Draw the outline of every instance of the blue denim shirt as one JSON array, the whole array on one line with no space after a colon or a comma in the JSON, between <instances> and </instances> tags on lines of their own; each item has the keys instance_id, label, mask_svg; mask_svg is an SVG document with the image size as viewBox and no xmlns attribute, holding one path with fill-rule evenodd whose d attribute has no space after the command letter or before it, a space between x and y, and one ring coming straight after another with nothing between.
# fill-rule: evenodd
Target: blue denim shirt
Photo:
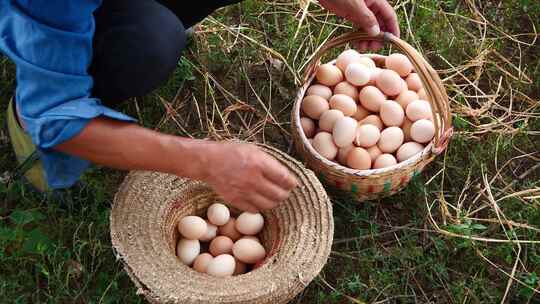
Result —
<instances>
[{"instance_id":1,"label":"blue denim shirt","mask_svg":"<svg viewBox=\"0 0 540 304\"><path fill-rule=\"evenodd\" d=\"M66 141L80 133L91 119L100 116L127 121L134 121L131 117L104 106L98 99L90 97L94 79L86 72L92 60L92 43L95 27L93 13L101 4L101 0L0 0L0 50L16 64L16 74L17 86L15 94L18 109L26 130L39 151L48 183L51 188L64 188L73 185L90 164L87 160L52 150L54 146Z\"/></svg>"}]
</instances>

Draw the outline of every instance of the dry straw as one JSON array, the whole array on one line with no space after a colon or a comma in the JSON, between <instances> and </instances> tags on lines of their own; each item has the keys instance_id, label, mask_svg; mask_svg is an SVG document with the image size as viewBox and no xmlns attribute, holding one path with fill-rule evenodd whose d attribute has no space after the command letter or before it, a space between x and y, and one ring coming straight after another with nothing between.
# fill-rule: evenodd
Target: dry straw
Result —
<instances>
[{"instance_id":1,"label":"dry straw","mask_svg":"<svg viewBox=\"0 0 540 304\"><path fill-rule=\"evenodd\" d=\"M448 98L446 91L437 73L415 49L404 41L389 33L384 33L376 37L370 37L360 32L352 32L337 37L324 44L315 55L307 69L303 85L299 91L292 112L292 134L298 154L305 159L308 166L316 172L321 180L327 184L352 193L360 201L371 200L391 195L403 189L415 175L419 174L436 156L444 151L452 134L451 116ZM300 123L300 109L302 100L308 88L314 80L316 70L320 63L320 58L329 50L356 41L367 41L372 40L392 43L398 50L409 58L422 81L432 109L435 114L434 122L436 131L435 137L423 152L408 160L392 167L373 170L356 170L348 168L322 157L309 143L307 138L303 132ZM366 54L380 66L384 65L385 56L373 54Z\"/></svg>"},{"instance_id":2,"label":"dry straw","mask_svg":"<svg viewBox=\"0 0 540 304\"><path fill-rule=\"evenodd\" d=\"M178 220L184 216L194 214L203 214L206 207L219 200L207 184L197 181L189 180L166 174L146 172L132 172L127 176L115 198L111 216L111 239L117 257L124 265L127 272L138 288L138 293L143 294L151 303L286 303L304 289L322 269L330 253L334 230L331 204L322 186L314 174L283 152L266 146L260 146L264 151L272 155L292 171L301 185L293 191L290 198L278 208L263 212L266 222L261 239L269 254L261 266L255 270L244 275L227 278L216 278L195 271L179 262L175 255L175 246L178 236L175 227Z\"/></svg>"}]
</instances>

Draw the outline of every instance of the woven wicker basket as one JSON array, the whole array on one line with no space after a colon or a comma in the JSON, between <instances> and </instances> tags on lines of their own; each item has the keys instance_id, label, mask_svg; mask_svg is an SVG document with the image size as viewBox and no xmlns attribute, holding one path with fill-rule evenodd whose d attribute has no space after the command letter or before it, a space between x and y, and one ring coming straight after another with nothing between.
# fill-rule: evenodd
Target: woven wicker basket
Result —
<instances>
[{"instance_id":1,"label":"woven wicker basket","mask_svg":"<svg viewBox=\"0 0 540 304\"><path fill-rule=\"evenodd\" d=\"M292 134L296 149L300 155L306 162L308 167L316 172L320 180L327 184L351 193L359 201L373 200L391 195L403 189L413 177L419 174L436 156L444 151L452 134L451 119L448 97L444 87L437 73L415 49L404 41L389 33L384 33L376 37L370 37L363 33L353 32L335 38L328 42L316 53L306 71L303 85L299 91L292 112ZM409 58L421 79L432 109L436 113L434 121L436 131L435 138L422 152L404 162L388 168L369 170L356 170L348 168L322 157L309 143L300 124L300 109L302 100L308 88L314 81L316 68L320 65L320 60L324 53L330 49L341 46L354 41L368 41L368 40L392 43L398 50ZM373 54L365 54L376 62L378 66L384 65L385 56Z\"/></svg>"},{"instance_id":2,"label":"woven wicker basket","mask_svg":"<svg viewBox=\"0 0 540 304\"><path fill-rule=\"evenodd\" d=\"M321 184L312 172L287 155L273 148L261 146L263 150L276 158L294 173L300 184L292 193L290 198L279 207L263 213L266 223L260 239L269 254L257 269L246 274L227 278L218 278L199 273L180 262L175 256L175 248L178 237L176 224L183 216L195 214L202 215L208 206L219 200L206 184L165 174L145 172L132 172L127 176L115 198L111 216L111 236L116 255L124 265L127 272L138 288L138 293L143 294L151 303L243 303L247 304L270 303L286 303L305 288L320 271L326 262L330 252L333 236L332 206Z\"/></svg>"}]
</instances>

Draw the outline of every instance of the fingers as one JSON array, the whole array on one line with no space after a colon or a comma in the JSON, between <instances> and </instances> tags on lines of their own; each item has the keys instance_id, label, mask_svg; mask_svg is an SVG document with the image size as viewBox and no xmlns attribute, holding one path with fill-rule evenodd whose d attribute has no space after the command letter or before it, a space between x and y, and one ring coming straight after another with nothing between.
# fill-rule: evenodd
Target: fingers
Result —
<instances>
[{"instance_id":1,"label":"fingers","mask_svg":"<svg viewBox=\"0 0 540 304\"><path fill-rule=\"evenodd\" d=\"M297 186L296 178L290 173L288 169L279 163L278 161L267 155L263 159L262 164L263 168L262 172L264 177L284 190L290 190Z\"/></svg>"},{"instance_id":2,"label":"fingers","mask_svg":"<svg viewBox=\"0 0 540 304\"><path fill-rule=\"evenodd\" d=\"M354 15L357 16L353 21L365 31L368 35L373 36L377 36L380 32L380 26L377 19L375 15L370 8L367 7L364 1L355 1L358 6L357 12L353 12Z\"/></svg>"},{"instance_id":3,"label":"fingers","mask_svg":"<svg viewBox=\"0 0 540 304\"><path fill-rule=\"evenodd\" d=\"M290 194L290 190L286 190L274 184L270 181L269 180L265 180L265 182L261 183L261 184L257 190L258 193L270 200L279 203L284 201L288 198Z\"/></svg>"},{"instance_id":4,"label":"fingers","mask_svg":"<svg viewBox=\"0 0 540 304\"><path fill-rule=\"evenodd\" d=\"M375 1L369 8L372 12L377 17L379 24L383 31L389 32L393 34L398 37L400 36L400 32L398 20L395 11L391 5L386 1Z\"/></svg>"},{"instance_id":5,"label":"fingers","mask_svg":"<svg viewBox=\"0 0 540 304\"><path fill-rule=\"evenodd\" d=\"M254 213L260 212L259 211L259 209L255 206L257 205L252 204L251 201L245 200L238 200L237 201L233 201L229 202L235 207L240 210L249 212Z\"/></svg>"},{"instance_id":6,"label":"fingers","mask_svg":"<svg viewBox=\"0 0 540 304\"><path fill-rule=\"evenodd\" d=\"M260 194L256 192L252 192L249 196L249 203L253 205L255 207L260 210L264 210L271 209L276 207L280 204L276 201L271 200Z\"/></svg>"}]
</instances>

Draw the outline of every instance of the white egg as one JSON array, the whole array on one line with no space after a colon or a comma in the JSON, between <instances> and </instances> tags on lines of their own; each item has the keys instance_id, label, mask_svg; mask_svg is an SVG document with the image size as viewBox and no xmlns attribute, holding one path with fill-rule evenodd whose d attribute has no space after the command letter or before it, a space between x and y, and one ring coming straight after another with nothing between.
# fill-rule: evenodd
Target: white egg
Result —
<instances>
[{"instance_id":1,"label":"white egg","mask_svg":"<svg viewBox=\"0 0 540 304\"><path fill-rule=\"evenodd\" d=\"M178 230L182 236L188 239L198 239L204 236L207 232L207 226L206 222L201 218L197 216L186 216L179 221L178 226Z\"/></svg>"},{"instance_id":2,"label":"white egg","mask_svg":"<svg viewBox=\"0 0 540 304\"><path fill-rule=\"evenodd\" d=\"M254 264L264 259L266 255L266 251L264 247L260 243L253 240L247 239L240 239L234 244L233 249L233 253L236 258L242 262L249 264Z\"/></svg>"},{"instance_id":3,"label":"white egg","mask_svg":"<svg viewBox=\"0 0 540 304\"><path fill-rule=\"evenodd\" d=\"M371 76L371 70L362 64L358 63L353 63L348 66L347 67L345 73L345 77L347 81L354 85L358 86L362 86L367 84L370 80Z\"/></svg>"},{"instance_id":4,"label":"white egg","mask_svg":"<svg viewBox=\"0 0 540 304\"><path fill-rule=\"evenodd\" d=\"M207 270L207 274L217 277L225 277L232 276L236 267L236 263L234 257L228 254L223 254L214 258L208 265Z\"/></svg>"},{"instance_id":5,"label":"white egg","mask_svg":"<svg viewBox=\"0 0 540 304\"><path fill-rule=\"evenodd\" d=\"M322 156L330 160L334 159L337 155L338 149L333 140L332 134L328 132L320 132L314 137L312 145L315 150Z\"/></svg>"},{"instance_id":6,"label":"white egg","mask_svg":"<svg viewBox=\"0 0 540 304\"><path fill-rule=\"evenodd\" d=\"M322 114L319 121L319 128L324 131L328 132L332 132L332 131L337 120L344 117L344 115L340 110L334 109L330 109Z\"/></svg>"},{"instance_id":7,"label":"white egg","mask_svg":"<svg viewBox=\"0 0 540 304\"><path fill-rule=\"evenodd\" d=\"M419 143L427 143L432 140L435 134L435 127L432 121L425 119L421 119L414 122L411 127L410 131L410 135L413 140Z\"/></svg>"},{"instance_id":8,"label":"white egg","mask_svg":"<svg viewBox=\"0 0 540 304\"><path fill-rule=\"evenodd\" d=\"M398 127L388 127L381 132L379 141L378 146L381 151L385 153L392 153L396 151L402 144L404 140L404 135L402 129Z\"/></svg>"},{"instance_id":9,"label":"white egg","mask_svg":"<svg viewBox=\"0 0 540 304\"><path fill-rule=\"evenodd\" d=\"M356 134L356 130L358 123L354 118L348 117L342 117L337 120L334 126L333 131L333 136L334 142L337 146L342 148L345 147L350 146L353 142L355 138Z\"/></svg>"},{"instance_id":10,"label":"white egg","mask_svg":"<svg viewBox=\"0 0 540 304\"><path fill-rule=\"evenodd\" d=\"M218 228L217 226L207 222L207 230L205 235L200 238L200 240L206 242L210 241L216 237Z\"/></svg>"},{"instance_id":11,"label":"white egg","mask_svg":"<svg viewBox=\"0 0 540 304\"><path fill-rule=\"evenodd\" d=\"M396 154L398 162L402 162L408 159L421 152L424 148L424 146L418 143L414 142L407 142L402 145L398 150Z\"/></svg>"},{"instance_id":12,"label":"white egg","mask_svg":"<svg viewBox=\"0 0 540 304\"><path fill-rule=\"evenodd\" d=\"M229 221L230 217L230 212L227 206L223 204L219 203L214 203L208 208L207 213L207 217L210 222L215 225L220 226L225 224Z\"/></svg>"},{"instance_id":13,"label":"white egg","mask_svg":"<svg viewBox=\"0 0 540 304\"><path fill-rule=\"evenodd\" d=\"M422 119L429 119L432 117L432 113L430 105L427 101L423 100L417 100L412 102L407 106L406 110L406 114L409 119L410 120L414 122L415 121Z\"/></svg>"},{"instance_id":14,"label":"white egg","mask_svg":"<svg viewBox=\"0 0 540 304\"><path fill-rule=\"evenodd\" d=\"M381 134L378 128L371 124L366 124L358 126L356 134L355 143L357 145L366 148L372 147L372 146L376 145L379 140Z\"/></svg>"},{"instance_id":15,"label":"white egg","mask_svg":"<svg viewBox=\"0 0 540 304\"><path fill-rule=\"evenodd\" d=\"M181 239L177 245L177 255L179 259L183 264L188 265L192 265L197 256L200 254L200 244L199 240Z\"/></svg>"},{"instance_id":16,"label":"white egg","mask_svg":"<svg viewBox=\"0 0 540 304\"><path fill-rule=\"evenodd\" d=\"M245 235L255 235L259 233L262 229L264 225L264 217L259 213L244 212L238 216L236 220L236 226L235 224L236 230Z\"/></svg>"}]
</instances>

